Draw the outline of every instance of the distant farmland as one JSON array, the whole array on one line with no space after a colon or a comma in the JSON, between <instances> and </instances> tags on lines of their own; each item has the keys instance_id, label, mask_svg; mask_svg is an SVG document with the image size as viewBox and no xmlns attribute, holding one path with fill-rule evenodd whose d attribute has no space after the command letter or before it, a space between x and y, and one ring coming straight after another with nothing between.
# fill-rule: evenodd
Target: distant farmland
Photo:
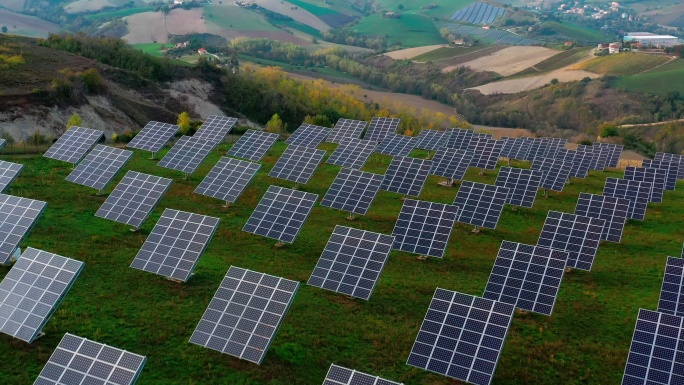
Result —
<instances>
[{"instance_id":1,"label":"distant farmland","mask_svg":"<svg viewBox=\"0 0 684 385\"><path fill-rule=\"evenodd\" d=\"M679 59L662 66L653 71L642 74L618 78L613 82L613 86L630 91L656 94L664 96L671 92L676 91L684 95L684 59Z\"/></svg>"},{"instance_id":2,"label":"distant farmland","mask_svg":"<svg viewBox=\"0 0 684 385\"><path fill-rule=\"evenodd\" d=\"M445 43L431 19L420 15L405 14L398 18L384 18L379 15L372 15L361 20L356 26L352 27L353 30L360 34L372 36L387 36L388 42L392 45L398 44L404 47L415 47Z\"/></svg>"},{"instance_id":3,"label":"distant farmland","mask_svg":"<svg viewBox=\"0 0 684 385\"><path fill-rule=\"evenodd\" d=\"M630 52L623 52L625 53L613 54L596 58L577 65L574 69L587 71L605 75L626 76L638 74L650 70L671 60L671 58L667 56L645 54Z\"/></svg>"}]
</instances>

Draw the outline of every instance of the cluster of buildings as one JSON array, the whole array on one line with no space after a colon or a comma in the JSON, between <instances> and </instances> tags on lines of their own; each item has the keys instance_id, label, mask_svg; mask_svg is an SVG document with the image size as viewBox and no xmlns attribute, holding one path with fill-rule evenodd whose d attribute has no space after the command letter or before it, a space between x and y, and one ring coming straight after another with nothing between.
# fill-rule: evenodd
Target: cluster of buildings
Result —
<instances>
[{"instance_id":1,"label":"cluster of buildings","mask_svg":"<svg viewBox=\"0 0 684 385\"><path fill-rule=\"evenodd\" d=\"M614 2L604 5L585 5L581 6L579 2L575 1L574 3L570 2L571 3L562 4L558 7L558 11L567 14L591 15L592 19L602 19L608 15L619 12L621 7L618 2ZM632 20L632 16L622 12L621 16L624 20L628 18Z\"/></svg>"},{"instance_id":2,"label":"cluster of buildings","mask_svg":"<svg viewBox=\"0 0 684 385\"><path fill-rule=\"evenodd\" d=\"M657 35L652 33L646 32L632 32L625 34L624 41L627 42L639 43L641 46L646 47L663 48L683 44L684 42L676 36L666 35Z\"/></svg>"}]
</instances>

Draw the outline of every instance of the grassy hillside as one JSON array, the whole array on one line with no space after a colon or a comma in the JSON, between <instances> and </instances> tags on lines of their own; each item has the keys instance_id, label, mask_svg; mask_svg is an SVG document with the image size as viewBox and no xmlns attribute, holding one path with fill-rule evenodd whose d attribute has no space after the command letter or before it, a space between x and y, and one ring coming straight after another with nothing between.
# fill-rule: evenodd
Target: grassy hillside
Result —
<instances>
[{"instance_id":1,"label":"grassy hillside","mask_svg":"<svg viewBox=\"0 0 684 385\"><path fill-rule=\"evenodd\" d=\"M479 51L484 49L481 47L442 47L434 50L417 56L411 59L416 61L425 62L434 61L446 59L468 54Z\"/></svg>"},{"instance_id":2,"label":"grassy hillside","mask_svg":"<svg viewBox=\"0 0 684 385\"><path fill-rule=\"evenodd\" d=\"M673 91L678 91L684 94L684 65L684 59L679 59L647 73L619 78L613 82L613 86L630 91L656 94L661 95L665 95Z\"/></svg>"},{"instance_id":3,"label":"grassy hillside","mask_svg":"<svg viewBox=\"0 0 684 385\"><path fill-rule=\"evenodd\" d=\"M626 76L638 74L652 69L669 61L670 57L666 56L654 55L629 52L609 55L593 59L580 64L574 67L574 69L584 70L600 74L619 76Z\"/></svg>"},{"instance_id":4,"label":"grassy hillside","mask_svg":"<svg viewBox=\"0 0 684 385\"><path fill-rule=\"evenodd\" d=\"M377 0L385 10L399 11L399 4L403 5L404 8L402 12L416 12L433 17L448 18L458 10L467 6L474 1L472 0L433 0L429 1L421 0L406 0L402 1L390 0ZM429 4L433 4L437 6L431 9L425 9L421 8Z\"/></svg>"},{"instance_id":5,"label":"grassy hillside","mask_svg":"<svg viewBox=\"0 0 684 385\"><path fill-rule=\"evenodd\" d=\"M537 75L541 73L548 72L563 68L571 65L581 60L586 58L592 48L588 47L576 47L560 53L542 61L533 66L526 69L514 75L514 76L525 75Z\"/></svg>"},{"instance_id":6,"label":"grassy hillside","mask_svg":"<svg viewBox=\"0 0 684 385\"><path fill-rule=\"evenodd\" d=\"M162 49L166 47L173 47L173 44L151 43L146 43L144 44L135 44L131 45L131 46L144 52L145 53L155 56L164 56L164 53L160 51Z\"/></svg>"},{"instance_id":7,"label":"grassy hillside","mask_svg":"<svg viewBox=\"0 0 684 385\"><path fill-rule=\"evenodd\" d=\"M226 148L213 152L196 173L184 181L180 173L158 167L146 153L137 152L126 168L175 179L173 185L138 233L130 233L127 226L92 216L106 198L94 195L94 190L64 181L72 166L41 157L3 156L4 160L21 163L27 166L6 193L48 201L48 207L24 244L84 261L85 269L44 331L48 334L30 345L0 334L0 354L3 358L1 384L28 385L33 382L65 331L148 356L148 361L137 385L225 384L274 385L320 385L331 362L413 385L449 385L455 381L404 365L436 286L480 296L483 292L501 240L535 243L548 210L573 212L579 192L601 193L605 177L621 175L615 172L594 172L585 180L573 180L563 193L538 198L534 208L514 211L507 207L496 231L486 230L471 236L471 226L455 225L445 257L420 261L405 252L392 253L370 301L363 301L305 285L335 224L391 234L403 201L398 194L381 192L367 215L349 223L344 212L316 206L295 243L278 249L272 240L240 231L269 184L292 187L291 183L266 176L286 146L279 142L264 160L262 169L236 204L224 209L221 202L192 192ZM650 205L645 222L628 221L622 244L602 243L592 272L573 271L565 276L552 317L531 314L515 317L494 378L494 384L584 384L617 384L621 380L638 308L656 309L666 255L679 255L684 234L680 219L684 213L684 185L674 192L666 191L664 204ZM188 343L189 338L229 266L237 266L302 281L299 291L261 367ZM186 284L179 284L128 267L162 212L166 207L220 217L220 226L197 268L195 276ZM303 190L323 196L340 168L323 164ZM437 187L438 178L430 178L419 199L451 203L457 190ZM384 174L391 158L375 154L363 169ZM494 184L495 172L482 176L471 170L466 179ZM109 187L110 191L123 176L122 172ZM330 153L334 147L328 143L322 147ZM0 268L0 279L9 269Z\"/></svg>"},{"instance_id":8,"label":"grassy hillside","mask_svg":"<svg viewBox=\"0 0 684 385\"><path fill-rule=\"evenodd\" d=\"M372 15L361 20L353 29L360 34L378 36L387 35L389 45L399 44L405 47L413 47L445 43L434 23L428 18L420 15L408 14L404 14L399 18L384 18L379 15Z\"/></svg>"},{"instance_id":9,"label":"grassy hillside","mask_svg":"<svg viewBox=\"0 0 684 385\"><path fill-rule=\"evenodd\" d=\"M279 30L269 23L259 14L248 10L241 7L224 5L204 5L204 16L207 23L221 29L259 31L262 30Z\"/></svg>"},{"instance_id":10,"label":"grassy hillside","mask_svg":"<svg viewBox=\"0 0 684 385\"><path fill-rule=\"evenodd\" d=\"M574 24L565 22L550 21L542 24L541 28L547 28L552 30L561 35L563 35L570 39L587 42L602 42L609 38L609 37L595 30Z\"/></svg>"}]
</instances>

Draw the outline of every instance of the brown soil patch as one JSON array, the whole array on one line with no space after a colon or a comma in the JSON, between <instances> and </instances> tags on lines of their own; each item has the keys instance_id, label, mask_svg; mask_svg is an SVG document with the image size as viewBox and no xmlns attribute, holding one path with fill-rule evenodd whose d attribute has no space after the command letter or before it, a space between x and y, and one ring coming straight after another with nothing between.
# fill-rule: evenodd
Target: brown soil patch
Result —
<instances>
[{"instance_id":1,"label":"brown soil patch","mask_svg":"<svg viewBox=\"0 0 684 385\"><path fill-rule=\"evenodd\" d=\"M132 15L126 18L130 32L122 38L130 44L137 44L154 42L161 43L168 43L168 33L165 26L164 15L162 12L146 12Z\"/></svg>"},{"instance_id":2,"label":"brown soil patch","mask_svg":"<svg viewBox=\"0 0 684 385\"><path fill-rule=\"evenodd\" d=\"M476 71L484 71L495 72L504 76L512 75L536 64L561 52L542 47L520 47L511 47L495 52L490 55L473 60L462 64L461 66L468 67ZM456 66L450 66L442 69L442 72L448 72L457 68Z\"/></svg>"},{"instance_id":3,"label":"brown soil patch","mask_svg":"<svg viewBox=\"0 0 684 385\"><path fill-rule=\"evenodd\" d=\"M440 45L435 45L419 47L409 48L385 53L384 55L396 60L409 59L413 58L420 55L427 53L439 48L446 47L447 45L444 44Z\"/></svg>"},{"instance_id":4,"label":"brown soil patch","mask_svg":"<svg viewBox=\"0 0 684 385\"><path fill-rule=\"evenodd\" d=\"M557 79L561 82L567 82L580 80L585 77L596 78L600 76L594 73L583 71L562 70L553 71L547 74L517 79L513 79L490 83L478 87L470 88L477 90L486 95L499 93L504 94L516 93L540 88L551 82L552 79Z\"/></svg>"},{"instance_id":5,"label":"brown soil patch","mask_svg":"<svg viewBox=\"0 0 684 385\"><path fill-rule=\"evenodd\" d=\"M311 45L312 43L285 32L279 31L266 31L244 30L216 30L211 33L231 39L237 37L264 38L275 40L282 42L291 43L299 45Z\"/></svg>"},{"instance_id":6,"label":"brown soil patch","mask_svg":"<svg viewBox=\"0 0 684 385\"><path fill-rule=\"evenodd\" d=\"M208 33L207 25L204 19L204 12L202 8L194 8L189 10L177 9L172 10L166 18L166 27L169 33L176 35L185 35L195 33Z\"/></svg>"},{"instance_id":7,"label":"brown soil patch","mask_svg":"<svg viewBox=\"0 0 684 385\"><path fill-rule=\"evenodd\" d=\"M298 22L312 27L320 31L327 31L331 27L322 20L310 12L305 10L300 7L296 7L291 3L279 0L255 0L255 3L264 8L271 11L288 16Z\"/></svg>"},{"instance_id":8,"label":"brown soil patch","mask_svg":"<svg viewBox=\"0 0 684 385\"><path fill-rule=\"evenodd\" d=\"M46 37L50 33L57 33L60 29L58 25L38 18L37 17L20 14L0 7L0 26L7 26L8 30L8 34L12 34L33 37Z\"/></svg>"}]
</instances>

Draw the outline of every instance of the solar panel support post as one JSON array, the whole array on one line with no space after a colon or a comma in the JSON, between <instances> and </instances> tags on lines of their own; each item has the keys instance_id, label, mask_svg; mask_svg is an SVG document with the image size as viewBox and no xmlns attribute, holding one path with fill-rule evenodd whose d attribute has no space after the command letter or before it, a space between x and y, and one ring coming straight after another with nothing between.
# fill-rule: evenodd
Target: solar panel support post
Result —
<instances>
[{"instance_id":1,"label":"solar panel support post","mask_svg":"<svg viewBox=\"0 0 684 385\"><path fill-rule=\"evenodd\" d=\"M141 230L137 227L132 227L132 228L128 230L133 233L140 231L138 230Z\"/></svg>"},{"instance_id":2,"label":"solar panel support post","mask_svg":"<svg viewBox=\"0 0 684 385\"><path fill-rule=\"evenodd\" d=\"M10 257L7 261L6 263L0 263L0 266L4 266L6 267L10 266L19 259L22 253L21 248L17 247L12 253Z\"/></svg>"},{"instance_id":3,"label":"solar panel support post","mask_svg":"<svg viewBox=\"0 0 684 385\"><path fill-rule=\"evenodd\" d=\"M478 226L475 226L471 231L471 233L476 234L477 234L481 231Z\"/></svg>"},{"instance_id":4,"label":"solar panel support post","mask_svg":"<svg viewBox=\"0 0 684 385\"><path fill-rule=\"evenodd\" d=\"M224 208L228 208L231 207L231 203L227 200L226 200L224 205L223 206Z\"/></svg>"},{"instance_id":5,"label":"solar panel support post","mask_svg":"<svg viewBox=\"0 0 684 385\"><path fill-rule=\"evenodd\" d=\"M349 212L347 217L346 218L347 220L352 221L356 219L353 213L351 212Z\"/></svg>"},{"instance_id":6,"label":"solar panel support post","mask_svg":"<svg viewBox=\"0 0 684 385\"><path fill-rule=\"evenodd\" d=\"M443 181L438 183L439 186L446 187L453 187L455 180L453 179L446 179Z\"/></svg>"},{"instance_id":7,"label":"solar panel support post","mask_svg":"<svg viewBox=\"0 0 684 385\"><path fill-rule=\"evenodd\" d=\"M428 259L428 256L424 255L420 255L415 259L423 261Z\"/></svg>"},{"instance_id":8,"label":"solar panel support post","mask_svg":"<svg viewBox=\"0 0 684 385\"><path fill-rule=\"evenodd\" d=\"M165 279L172 282L182 284L186 282L183 280L171 277L165 277ZM187 279L189 279L193 277L194 275L194 273L190 273L190 274Z\"/></svg>"},{"instance_id":9,"label":"solar panel support post","mask_svg":"<svg viewBox=\"0 0 684 385\"><path fill-rule=\"evenodd\" d=\"M148 159L152 160L156 160L156 152L151 152L151 157Z\"/></svg>"},{"instance_id":10,"label":"solar panel support post","mask_svg":"<svg viewBox=\"0 0 684 385\"><path fill-rule=\"evenodd\" d=\"M190 173L184 172L183 174L183 178L184 180L188 180L189 174Z\"/></svg>"},{"instance_id":11,"label":"solar panel support post","mask_svg":"<svg viewBox=\"0 0 684 385\"><path fill-rule=\"evenodd\" d=\"M529 311L524 309L518 308L515 309L515 314L517 315L524 316L530 313Z\"/></svg>"},{"instance_id":12,"label":"solar panel support post","mask_svg":"<svg viewBox=\"0 0 684 385\"><path fill-rule=\"evenodd\" d=\"M278 241L274 246L277 248L281 248L285 246L285 243L281 241Z\"/></svg>"},{"instance_id":13,"label":"solar panel support post","mask_svg":"<svg viewBox=\"0 0 684 385\"><path fill-rule=\"evenodd\" d=\"M485 169L480 169L478 173L478 175L481 175L479 176L485 175Z\"/></svg>"},{"instance_id":14,"label":"solar panel support post","mask_svg":"<svg viewBox=\"0 0 684 385\"><path fill-rule=\"evenodd\" d=\"M548 191L547 189L543 189L543 196L547 198L549 197L548 195Z\"/></svg>"}]
</instances>

